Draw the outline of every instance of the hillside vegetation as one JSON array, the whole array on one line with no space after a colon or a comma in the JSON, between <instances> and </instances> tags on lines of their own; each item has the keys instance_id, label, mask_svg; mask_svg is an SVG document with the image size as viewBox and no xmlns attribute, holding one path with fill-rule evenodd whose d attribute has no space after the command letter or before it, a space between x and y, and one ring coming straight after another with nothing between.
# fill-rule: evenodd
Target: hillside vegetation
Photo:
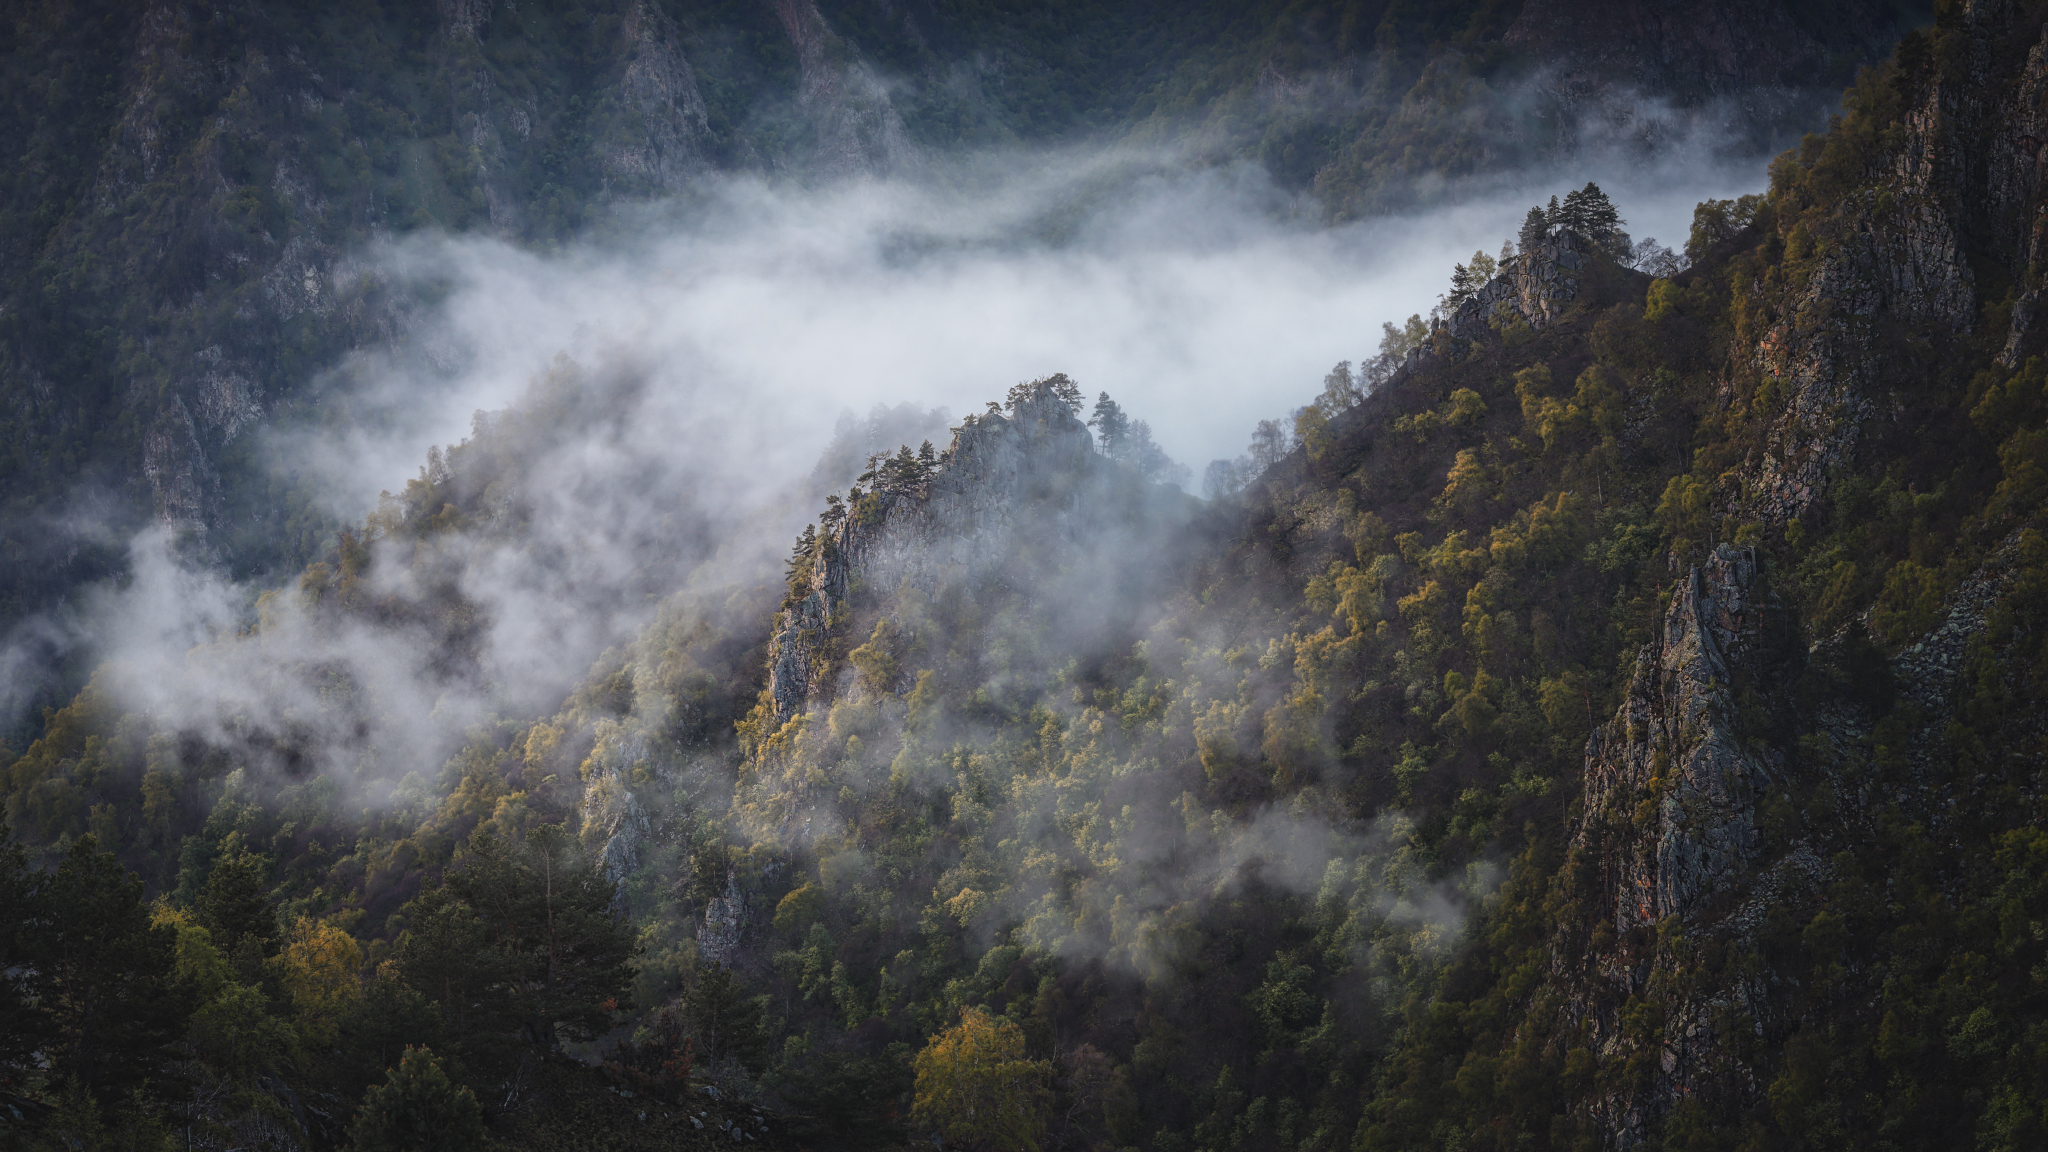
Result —
<instances>
[{"instance_id":1,"label":"hillside vegetation","mask_svg":"<svg viewBox=\"0 0 2048 1152\"><path fill-rule=\"evenodd\" d=\"M1744 137L1761 144L1809 126L1854 65L1876 59L1919 14L1861 0L1819 19L1803 4L1738 6L1760 31L1743 49L1759 74L1692 51L1600 63L1594 89L1551 92L1542 79L1574 53L1633 37L1553 28L1542 4L1342 2L990 4L629 0L310 4L279 0L38 0L0 20L0 134L14 149L0 184L0 626L72 603L82 587L123 569L122 541L153 521L181 533L190 554L273 583L310 561L340 525L299 461L267 458L263 430L360 428L388 417L359 397L360 353L387 352L431 375L447 366L429 331L436 287L395 282L370 258L378 242L434 232L495 237L541 252L608 237L641 206L697 200L723 174L816 186L857 178L965 179L989 150L1129 145L1128 173L1091 180L1071 194L1083 203L1158 167L1253 161L1312 214L1343 218L1429 202L1460 181L1489 179L1574 147L1577 110L1670 98L1680 119L1732 99ZM1057 205L1042 230L1060 242L1069 205Z\"/></svg>"},{"instance_id":2,"label":"hillside vegetation","mask_svg":"<svg viewBox=\"0 0 2048 1152\"><path fill-rule=\"evenodd\" d=\"M453 757L423 766L383 743L391 715L432 712L340 657L293 663L289 638L403 633L432 691L492 681L457 571L476 541L520 537L521 463L591 408L609 376L562 361L263 606L254 626L189 655L195 675L275 645L274 689L237 696L200 726L133 706L111 666L3 765L14 855L0 862L6 1131L28 1146L375 1146L403 1122L464 1142L543 1148L755 1140L771 1146L1200 1149L2037 1147L2048 1134L2048 816L2042 795L2048 659L2048 362L2038 318L2048 7L1986 1L1955 6L1854 81L1839 119L1777 160L1766 195L1700 204L1682 263L1655 277L1618 263L1617 241L1537 217L1492 278L1388 345L1390 367L1333 370L1319 399L1255 441L1249 483L1207 503L1180 493L1115 403L1060 374L1016 385L940 443L889 445L803 529L780 581L671 585L653 622L550 711L478 715Z\"/></svg>"}]
</instances>

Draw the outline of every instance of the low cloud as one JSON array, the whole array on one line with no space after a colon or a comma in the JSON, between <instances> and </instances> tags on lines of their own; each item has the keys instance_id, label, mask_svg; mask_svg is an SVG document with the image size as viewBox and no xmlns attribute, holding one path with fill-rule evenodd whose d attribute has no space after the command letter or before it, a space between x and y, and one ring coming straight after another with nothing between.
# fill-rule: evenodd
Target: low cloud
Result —
<instances>
[{"instance_id":1,"label":"low cloud","mask_svg":"<svg viewBox=\"0 0 2048 1152\"><path fill-rule=\"evenodd\" d=\"M415 236L358 252L350 267L423 303L407 340L336 365L321 386L364 416L346 428L267 432L273 458L321 488L334 511L356 519L417 470L429 447L463 440L476 414L512 406L559 354L632 386L592 391L605 417L566 428L524 470L532 510L517 539L457 533L446 548L485 621L478 676L452 679L425 659L403 626L324 635L288 620L273 637L235 644L260 591L188 564L156 534L134 541L129 579L94 596L72 622L30 621L0 655L11 682L24 684L80 646L129 670L122 682L134 706L225 739L346 724L355 772L391 779L433 764L478 717L551 709L605 647L631 636L661 593L695 582L771 579L797 528L814 513L811 471L844 411L905 403L971 413L1015 382L1061 371L1148 422L1165 451L1191 466L1242 451L1250 426L1312 399L1332 362L1371 355L1382 323L1430 308L1454 261L1501 246L1530 204L1595 178L1611 191L1636 235L1682 241L1694 202L1758 188L1763 163L1697 162L1668 147L1657 165L1621 159L1510 179L1433 212L1327 228L1251 166L1184 167L1155 155L1023 153L979 157L910 181L854 181L809 190L747 178L707 179L689 200L633 210L587 241L545 254L484 237ZM382 686L374 708L350 713L281 673L325 661L350 668L351 683ZM18 716L26 693L0 700Z\"/></svg>"},{"instance_id":2,"label":"low cloud","mask_svg":"<svg viewBox=\"0 0 2048 1152\"><path fill-rule=\"evenodd\" d=\"M1185 170L1150 156L1116 154L988 156L918 182L861 180L808 190L743 178L707 180L694 200L641 210L598 239L549 256L485 238L418 237L375 250L366 266L379 277L446 292L421 344L453 371L384 363L371 375L390 416L375 435L335 441L333 488L361 505L436 444L460 437L472 411L510 403L530 372L558 350L630 349L662 383L661 396L711 389L671 412L690 451L727 452L762 481L808 467L840 410L909 402L970 413L1014 382L1064 370L1089 392L1107 391L1151 426L1167 453L1193 466L1242 451L1252 425L1312 399L1331 364L1372 354L1383 322L1430 310L1454 263L1512 236L1529 206L1596 179L1615 197L1634 234L1682 247L1695 202L1758 190L1764 164L1717 161L1710 130L1686 119L1693 132L1648 161L1624 148L1596 150L1597 160L1550 173L1489 176L1486 191L1435 211L1326 228L1249 164Z\"/></svg>"}]
</instances>

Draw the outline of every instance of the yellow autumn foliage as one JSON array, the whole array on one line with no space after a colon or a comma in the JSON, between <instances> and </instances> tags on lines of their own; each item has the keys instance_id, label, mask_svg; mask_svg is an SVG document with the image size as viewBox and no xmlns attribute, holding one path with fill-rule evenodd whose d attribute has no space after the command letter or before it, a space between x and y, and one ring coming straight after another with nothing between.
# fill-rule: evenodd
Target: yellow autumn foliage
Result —
<instances>
[{"instance_id":1,"label":"yellow autumn foliage","mask_svg":"<svg viewBox=\"0 0 2048 1152\"><path fill-rule=\"evenodd\" d=\"M914 1060L915 1078L914 1117L938 1130L947 1142L995 1152L1035 1152L1045 1132L1052 1094L1050 1062L1027 1059L1022 1031L1014 1022L996 1017L979 1007L963 1008L960 1024L932 1038Z\"/></svg>"},{"instance_id":2,"label":"yellow autumn foliage","mask_svg":"<svg viewBox=\"0 0 2048 1152\"><path fill-rule=\"evenodd\" d=\"M301 1030L310 1038L329 1036L344 1011L362 995L362 970L366 961L360 944L347 932L336 925L301 917L293 926L276 962L299 1017Z\"/></svg>"}]
</instances>

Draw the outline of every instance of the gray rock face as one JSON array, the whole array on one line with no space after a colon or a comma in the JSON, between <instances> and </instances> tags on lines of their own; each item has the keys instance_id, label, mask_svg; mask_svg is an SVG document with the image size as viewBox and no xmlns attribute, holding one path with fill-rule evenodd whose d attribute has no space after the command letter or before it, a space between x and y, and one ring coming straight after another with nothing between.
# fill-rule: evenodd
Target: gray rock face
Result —
<instances>
[{"instance_id":1,"label":"gray rock face","mask_svg":"<svg viewBox=\"0 0 2048 1152\"><path fill-rule=\"evenodd\" d=\"M808 117L815 135L814 165L827 177L904 174L921 165L921 156L911 140L880 76L829 29L814 0L773 0L773 5L799 58L798 108Z\"/></svg>"},{"instance_id":2,"label":"gray rock face","mask_svg":"<svg viewBox=\"0 0 2048 1152\"><path fill-rule=\"evenodd\" d=\"M707 110L691 67L680 48L678 27L664 10L649 0L636 0L622 23L622 32L629 45L629 61L619 86L620 98L637 116L643 129L626 141L604 148L600 159L613 178L633 178L665 193L679 192L691 179L710 169L704 146L710 135Z\"/></svg>"},{"instance_id":3,"label":"gray rock face","mask_svg":"<svg viewBox=\"0 0 2048 1152\"><path fill-rule=\"evenodd\" d=\"M1689 916L1743 870L1756 845L1749 808L1771 772L1737 736L1732 691L1738 674L1751 679L1764 614L1776 605L1757 602L1757 558L1753 549L1724 546L1701 567L1693 568L1670 608L1653 658L1640 662L1623 711L1602 735L1602 750L1588 767L1588 807L1605 807L1642 788L1661 788L1654 853L1628 863L1623 882L1638 898L1615 907L1617 931L1648 926L1669 915Z\"/></svg>"},{"instance_id":4,"label":"gray rock face","mask_svg":"<svg viewBox=\"0 0 2048 1152\"><path fill-rule=\"evenodd\" d=\"M730 962L738 949L750 919L748 904L744 891L740 888L736 873L729 872L725 894L708 901L697 939L704 958L722 966Z\"/></svg>"},{"instance_id":5,"label":"gray rock face","mask_svg":"<svg viewBox=\"0 0 2048 1152\"><path fill-rule=\"evenodd\" d=\"M1986 621L1994 606L2026 572L2021 530L2015 530L1947 596L1941 616L1925 635L1908 644L1891 660L1891 678L1901 701L1919 710L1920 726L1903 751L1909 767L1908 784L1893 798L1915 815L1938 840L1957 836L1953 791L1954 755L1944 736L1955 715L1958 690L1967 686L1964 678L1971 668L1970 650L1974 641L1985 636ZM1836 740L1842 743L1865 734L1861 725L1837 724ZM2040 719L2015 715L2011 723L2040 725Z\"/></svg>"},{"instance_id":6,"label":"gray rock face","mask_svg":"<svg viewBox=\"0 0 2048 1152\"><path fill-rule=\"evenodd\" d=\"M1554 321L1578 294L1579 278L1593 256L1587 241L1572 231L1555 232L1546 243L1510 259L1494 278L1459 306L1444 324L1453 337L1463 340L1478 340L1494 333L1502 325L1517 319L1538 330Z\"/></svg>"},{"instance_id":7,"label":"gray rock face","mask_svg":"<svg viewBox=\"0 0 2048 1152\"><path fill-rule=\"evenodd\" d=\"M1621 1149L1641 1144L1652 1122L1680 1098L1748 1090L1753 1080L1740 1068L1732 1075L1731 1021L1758 1019L1764 1008L1763 989L1739 981L1673 992L1666 974L1683 967L1677 953L1699 937L1748 938L1785 885L1811 890L1825 867L1809 853L1792 851L1759 874L1752 874L1762 851L1755 816L1757 801L1784 769L1777 757L1746 737L1739 701L1742 690L1766 690L1784 614L1760 580L1755 550L1722 545L1674 594L1659 637L1641 651L1626 698L1611 721L1588 742L1584 814L1573 836L1570 865L1596 871L1598 903L1587 910L1586 933L1562 933L1553 956L1552 976L1566 1025L1581 1028L1598 1055L1622 1060L1648 1052L1658 1069L1642 1091L1620 1090L1595 1102L1594 1114ZM1653 997L1664 1005L1663 1028L1647 1037L1625 1016L1631 1003Z\"/></svg>"},{"instance_id":8,"label":"gray rock face","mask_svg":"<svg viewBox=\"0 0 2048 1152\"><path fill-rule=\"evenodd\" d=\"M1518 322L1538 330L1555 321L1578 295L1582 274L1597 257L1587 241L1574 232L1561 230L1552 234L1544 244L1510 258L1496 275L1445 318L1435 319L1431 337L1412 349L1395 374L1400 378L1441 357L1458 358L1476 342L1500 339L1503 330Z\"/></svg>"},{"instance_id":9,"label":"gray rock face","mask_svg":"<svg viewBox=\"0 0 2048 1152\"><path fill-rule=\"evenodd\" d=\"M1549 984L1562 1035L1577 1031L1600 1058L1643 1066L1644 1076L1594 1099L1590 1111L1612 1149L1644 1146L1660 1118L1688 1097L1732 1110L1759 1105L1772 1072L1752 1061L1769 1061L1797 1022L1785 1016L1783 978L1764 962L1701 964L1702 955L1768 957L1766 925L1774 913L1804 924L1838 879L1828 857L1843 836L1875 836L1877 815L1892 808L1921 823L1937 845L1954 838L1943 736L1971 643L1983 630L1986 613L2020 570L2017 532L1954 590L1934 628L1889 661L1900 704L1919 709L1920 727L1902 750L1910 768L1902 781L1881 785L1845 751L1867 744L1878 716L1851 700L1823 701L1802 720L1815 751L1793 765L1769 742L1760 715L1800 662L1788 616L1761 581L1755 551L1723 545L1675 591L1659 636L1640 652L1625 701L1588 743L1583 814L1575 828L1566 867L1584 877L1595 898L1566 917L1554 939ZM1826 793L1826 828L1812 823L1814 812L1786 813L1780 831L1767 832L1759 812L1765 795L1787 784L1787 793Z\"/></svg>"},{"instance_id":10,"label":"gray rock face","mask_svg":"<svg viewBox=\"0 0 2048 1152\"><path fill-rule=\"evenodd\" d=\"M491 0L436 0L436 9L444 35L452 39L480 40L482 35L488 28L491 12Z\"/></svg>"},{"instance_id":11,"label":"gray rock face","mask_svg":"<svg viewBox=\"0 0 2048 1152\"><path fill-rule=\"evenodd\" d=\"M1966 253L1966 240L2009 270L2025 269L2048 257L2044 245L2043 165L2048 158L2048 35L2037 40L2013 72L2014 6L2005 0L1975 0L1960 15L1968 47L1962 67L1925 78L1916 90L1902 132L1877 164L1887 186L1882 196L1870 189L1843 198L1802 281L1772 312L1756 344L1753 366L1782 390L1783 406L1769 432L1766 451L1741 469L1742 492L1732 508L1743 519L1778 525L1798 516L1825 493L1835 472L1852 461L1863 423L1884 415L1892 353L1884 340L1901 332L1964 334L1979 322L1979 286ZM2001 360L2009 368L2042 348L2040 289L2028 288L2015 302Z\"/></svg>"}]
</instances>

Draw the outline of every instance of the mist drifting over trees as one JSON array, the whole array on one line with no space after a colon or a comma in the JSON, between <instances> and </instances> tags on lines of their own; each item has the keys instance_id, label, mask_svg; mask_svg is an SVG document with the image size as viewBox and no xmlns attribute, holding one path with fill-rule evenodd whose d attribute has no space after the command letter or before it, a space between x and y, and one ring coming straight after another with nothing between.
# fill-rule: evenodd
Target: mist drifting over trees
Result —
<instances>
[{"instance_id":1,"label":"mist drifting over trees","mask_svg":"<svg viewBox=\"0 0 2048 1152\"><path fill-rule=\"evenodd\" d=\"M2042 806L2044 355L2034 279L2043 11L1985 0L1905 14L1871 5L1709 5L1679 21L1558 5L1069 6L1022 16L939 4L631 4L36 9L11 33L5 118L26 160L0 183L8 468L0 797L0 1134L22 1148L660 1147L1138 1149L2033 1147L2041 1137L2048 828Z\"/></svg>"}]
</instances>

